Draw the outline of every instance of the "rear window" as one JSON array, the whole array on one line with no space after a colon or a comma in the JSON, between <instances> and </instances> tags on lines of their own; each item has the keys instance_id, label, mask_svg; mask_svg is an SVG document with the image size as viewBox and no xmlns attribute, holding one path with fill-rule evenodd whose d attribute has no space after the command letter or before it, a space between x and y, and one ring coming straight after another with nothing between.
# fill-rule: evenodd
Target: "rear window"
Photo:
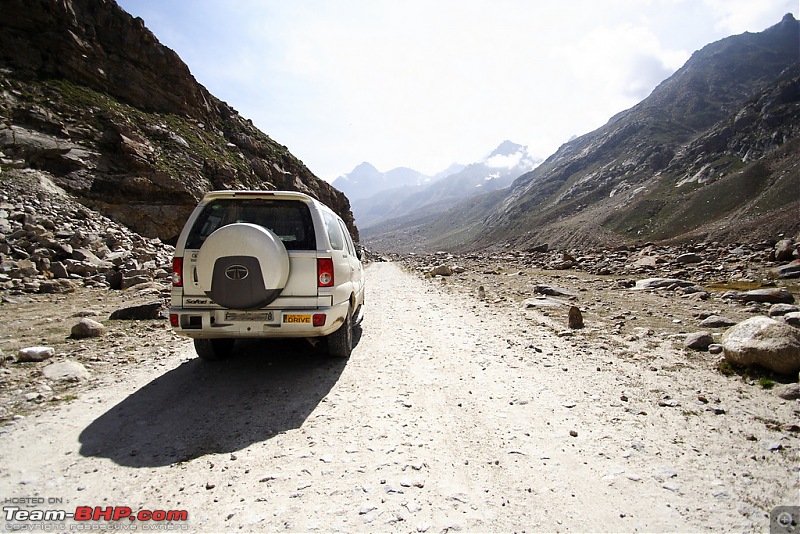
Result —
<instances>
[{"instance_id":1,"label":"rear window","mask_svg":"<svg viewBox=\"0 0 800 534\"><path fill-rule=\"evenodd\" d=\"M219 228L234 223L251 223L269 229L279 237L287 250L316 250L316 240L313 223L308 206L300 201L265 199L218 199L207 204L191 229L186 245L186 249L199 249L209 235Z\"/></svg>"}]
</instances>

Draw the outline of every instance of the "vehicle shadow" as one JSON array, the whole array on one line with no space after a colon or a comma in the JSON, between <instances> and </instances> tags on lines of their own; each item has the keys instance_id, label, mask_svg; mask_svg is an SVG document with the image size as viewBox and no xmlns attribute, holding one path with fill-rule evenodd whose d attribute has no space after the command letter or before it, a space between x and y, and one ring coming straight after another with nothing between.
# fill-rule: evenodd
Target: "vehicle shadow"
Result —
<instances>
[{"instance_id":1,"label":"vehicle shadow","mask_svg":"<svg viewBox=\"0 0 800 534\"><path fill-rule=\"evenodd\" d=\"M206 362L198 358L191 360L155 379L100 416L83 430L79 438L81 456L108 458L120 465L135 467L157 467L197 458L207 454L234 452L300 426L335 384L345 367L347 360L331 358L302 340L270 341L237 341L234 354L228 359L217 362Z\"/></svg>"}]
</instances>

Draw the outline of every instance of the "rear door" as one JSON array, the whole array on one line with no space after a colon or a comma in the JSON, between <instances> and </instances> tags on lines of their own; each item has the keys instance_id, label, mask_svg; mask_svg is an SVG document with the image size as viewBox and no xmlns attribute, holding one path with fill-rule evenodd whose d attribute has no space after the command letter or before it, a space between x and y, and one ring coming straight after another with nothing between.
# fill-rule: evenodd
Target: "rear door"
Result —
<instances>
[{"instance_id":1,"label":"rear door","mask_svg":"<svg viewBox=\"0 0 800 534\"><path fill-rule=\"evenodd\" d=\"M187 238L184 254L184 277L183 306L190 307L214 306L198 283L197 268L197 255L206 238L217 229L232 223L248 222L267 228L279 237L287 251L290 263L289 278L279 298L294 297L315 298L312 304L316 305L316 239L312 217L307 203L297 200L265 198L221 198L210 201L198 216Z\"/></svg>"}]
</instances>

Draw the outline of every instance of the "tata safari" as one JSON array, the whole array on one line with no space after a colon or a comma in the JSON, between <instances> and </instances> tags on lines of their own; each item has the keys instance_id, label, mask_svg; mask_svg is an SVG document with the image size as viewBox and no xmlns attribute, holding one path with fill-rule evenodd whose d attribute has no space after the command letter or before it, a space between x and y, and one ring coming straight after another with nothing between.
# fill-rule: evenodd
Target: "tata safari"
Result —
<instances>
[{"instance_id":1,"label":"tata safari","mask_svg":"<svg viewBox=\"0 0 800 534\"><path fill-rule=\"evenodd\" d=\"M176 333L193 338L196 352L201 359L216 360L229 355L237 338L311 338L315 341L322 341L329 354L336 357L349 357L353 347L353 330L363 319L364 291L364 272L358 251L343 220L324 204L303 193L279 191L215 191L205 195L189 218L177 241L173 263L170 322Z\"/></svg>"}]
</instances>

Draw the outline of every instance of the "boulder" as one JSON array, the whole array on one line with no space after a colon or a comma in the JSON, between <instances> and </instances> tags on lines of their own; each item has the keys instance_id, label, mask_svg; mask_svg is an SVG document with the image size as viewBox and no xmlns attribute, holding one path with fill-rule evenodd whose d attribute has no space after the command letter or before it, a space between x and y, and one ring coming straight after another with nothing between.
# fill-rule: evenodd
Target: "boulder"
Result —
<instances>
[{"instance_id":1,"label":"boulder","mask_svg":"<svg viewBox=\"0 0 800 534\"><path fill-rule=\"evenodd\" d=\"M790 400L795 400L800 399L800 384L796 383L791 383L780 386L775 389L775 394L779 397L783 399Z\"/></svg>"},{"instance_id":2,"label":"boulder","mask_svg":"<svg viewBox=\"0 0 800 534\"><path fill-rule=\"evenodd\" d=\"M723 353L723 349L722 345L715 343L713 343L709 345L707 351L711 354L719 354Z\"/></svg>"},{"instance_id":3,"label":"boulder","mask_svg":"<svg viewBox=\"0 0 800 534\"><path fill-rule=\"evenodd\" d=\"M778 261L791 261L793 258L793 254L795 249L795 245L791 239L782 239L776 243L774 248L775 252L775 259Z\"/></svg>"},{"instance_id":4,"label":"boulder","mask_svg":"<svg viewBox=\"0 0 800 534\"><path fill-rule=\"evenodd\" d=\"M54 279L52 280L47 280L40 282L38 292L45 294L55 294L72 293L76 291L78 286L69 279Z\"/></svg>"},{"instance_id":5,"label":"boulder","mask_svg":"<svg viewBox=\"0 0 800 534\"><path fill-rule=\"evenodd\" d=\"M676 257L676 262L686 264L695 263L699 263L703 260L698 254L694 253L685 253Z\"/></svg>"},{"instance_id":6,"label":"boulder","mask_svg":"<svg viewBox=\"0 0 800 534\"><path fill-rule=\"evenodd\" d=\"M532 246L525 251L533 253L535 252L544 253L548 252L550 246L546 243L534 246Z\"/></svg>"},{"instance_id":7,"label":"boulder","mask_svg":"<svg viewBox=\"0 0 800 534\"><path fill-rule=\"evenodd\" d=\"M52 262L50 266L50 271L55 279L65 279L69 277L69 273L65 264L61 262Z\"/></svg>"},{"instance_id":8,"label":"boulder","mask_svg":"<svg viewBox=\"0 0 800 534\"><path fill-rule=\"evenodd\" d=\"M454 275L453 270L450 266L446 265L440 265L428 272L430 276L450 276Z\"/></svg>"},{"instance_id":9,"label":"boulder","mask_svg":"<svg viewBox=\"0 0 800 534\"><path fill-rule=\"evenodd\" d=\"M40 362L53 357L55 353L55 349L51 347L39 346L34 346L21 349L18 351L17 362Z\"/></svg>"},{"instance_id":10,"label":"boulder","mask_svg":"<svg viewBox=\"0 0 800 534\"><path fill-rule=\"evenodd\" d=\"M551 296L576 297L577 293L574 292L567 289L556 286L544 285L535 285L533 289L535 293Z\"/></svg>"},{"instance_id":11,"label":"boulder","mask_svg":"<svg viewBox=\"0 0 800 534\"><path fill-rule=\"evenodd\" d=\"M120 289L124 290L129 289L135 286L153 281L152 277L149 273L143 272L135 272L133 273L123 273L120 282Z\"/></svg>"},{"instance_id":12,"label":"boulder","mask_svg":"<svg viewBox=\"0 0 800 534\"><path fill-rule=\"evenodd\" d=\"M88 371L81 363L73 361L66 361L49 364L41 370L42 374L46 379L57 381L78 382L84 380L88 380L90 376Z\"/></svg>"},{"instance_id":13,"label":"boulder","mask_svg":"<svg viewBox=\"0 0 800 534\"><path fill-rule=\"evenodd\" d=\"M120 309L113 312L109 318L111 320L144 320L157 319L161 318L161 313L164 308L164 305L162 301L155 301L149 303Z\"/></svg>"},{"instance_id":14,"label":"boulder","mask_svg":"<svg viewBox=\"0 0 800 534\"><path fill-rule=\"evenodd\" d=\"M787 324L794 327L800 327L800 312L791 312L782 316L783 321Z\"/></svg>"},{"instance_id":15,"label":"boulder","mask_svg":"<svg viewBox=\"0 0 800 534\"><path fill-rule=\"evenodd\" d=\"M104 336L105 330L105 326L101 323L88 318L82 318L77 324L72 327L71 332L71 337L78 339Z\"/></svg>"},{"instance_id":16,"label":"boulder","mask_svg":"<svg viewBox=\"0 0 800 534\"><path fill-rule=\"evenodd\" d=\"M640 258L633 262L633 267L646 268L654 268L661 264L666 263L666 260L660 257L652 256L645 256Z\"/></svg>"},{"instance_id":17,"label":"boulder","mask_svg":"<svg viewBox=\"0 0 800 534\"><path fill-rule=\"evenodd\" d=\"M583 316L580 310L577 306L570 306L568 314L568 324L569 328L574 329L584 328Z\"/></svg>"},{"instance_id":18,"label":"boulder","mask_svg":"<svg viewBox=\"0 0 800 534\"><path fill-rule=\"evenodd\" d=\"M770 272L771 275L777 278L781 279L800 278L800 260L795 260L790 263L773 269Z\"/></svg>"},{"instance_id":19,"label":"boulder","mask_svg":"<svg viewBox=\"0 0 800 534\"><path fill-rule=\"evenodd\" d=\"M544 307L554 307L569 306L569 304L554 298L546 297L537 297L533 298L530 298L523 301L522 305L524 309L530 309Z\"/></svg>"},{"instance_id":20,"label":"boulder","mask_svg":"<svg viewBox=\"0 0 800 534\"><path fill-rule=\"evenodd\" d=\"M709 346L715 342L711 333L704 331L688 334L684 341L684 347L693 350L704 351L708 350Z\"/></svg>"},{"instance_id":21,"label":"boulder","mask_svg":"<svg viewBox=\"0 0 800 534\"><path fill-rule=\"evenodd\" d=\"M786 315L786 314L800 311L800 306L795 305L791 304L778 303L771 306L768 313L771 317L780 316Z\"/></svg>"},{"instance_id":22,"label":"boulder","mask_svg":"<svg viewBox=\"0 0 800 534\"><path fill-rule=\"evenodd\" d=\"M649 278L636 281L635 287L633 289L641 290L642 289L660 289L672 287L691 287L695 285L694 283L683 280L671 278L659 278Z\"/></svg>"},{"instance_id":23,"label":"boulder","mask_svg":"<svg viewBox=\"0 0 800 534\"><path fill-rule=\"evenodd\" d=\"M797 373L800 369L800 331L786 324L764 316L758 316L749 319L732 327L723 334L722 342L725 358L733 363L741 365L751 365L756 364L781 374Z\"/></svg>"},{"instance_id":24,"label":"boulder","mask_svg":"<svg viewBox=\"0 0 800 534\"><path fill-rule=\"evenodd\" d=\"M734 325L737 323L733 320L722 316L712 315L701 321L700 326L708 328L729 327Z\"/></svg>"},{"instance_id":25,"label":"boulder","mask_svg":"<svg viewBox=\"0 0 800 534\"><path fill-rule=\"evenodd\" d=\"M721 298L737 300L744 302L777 303L785 303L790 304L794 302L794 298L792 294L784 288L765 288L742 292L729 291L723 294Z\"/></svg>"}]
</instances>

